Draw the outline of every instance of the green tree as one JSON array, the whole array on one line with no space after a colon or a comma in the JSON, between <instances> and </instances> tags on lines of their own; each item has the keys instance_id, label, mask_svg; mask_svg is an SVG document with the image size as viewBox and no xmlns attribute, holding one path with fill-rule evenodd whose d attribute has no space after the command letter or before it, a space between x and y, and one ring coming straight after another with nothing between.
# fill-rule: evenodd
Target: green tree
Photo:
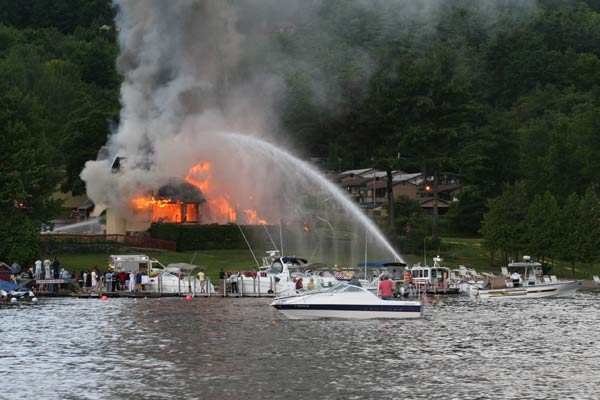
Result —
<instances>
[{"instance_id":1,"label":"green tree","mask_svg":"<svg viewBox=\"0 0 600 400\"><path fill-rule=\"evenodd\" d=\"M590 278L594 273L594 263L600 256L600 201L594 191L589 187L581 199L580 204L579 222L577 227L577 231L579 238L579 249L581 260L589 264L589 272Z\"/></svg>"},{"instance_id":2,"label":"green tree","mask_svg":"<svg viewBox=\"0 0 600 400\"><path fill-rule=\"evenodd\" d=\"M423 243L429 229L427 219L423 216L422 211L418 202L401 195L400 197L395 199L394 205L395 211L395 216L396 234L400 241L402 252L414 252L423 248Z\"/></svg>"},{"instance_id":3,"label":"green tree","mask_svg":"<svg viewBox=\"0 0 600 400\"><path fill-rule=\"evenodd\" d=\"M465 139L469 136L471 129L469 122L475 107L471 93L472 87L472 72L466 64L466 60L460 56L459 50L444 44L439 44L433 48L431 54L415 67L416 75L412 83L417 89L413 96L413 112L415 117L410 120L410 125L403 137L403 145L420 160L423 176L433 176L432 194L434 203L432 226L432 238L435 244L438 240L438 221L439 215L437 205L440 175L447 175L448 168L456 167L458 155Z\"/></svg>"},{"instance_id":4,"label":"green tree","mask_svg":"<svg viewBox=\"0 0 600 400\"><path fill-rule=\"evenodd\" d=\"M54 154L48 151L49 147L44 134L43 127L38 117L41 113L40 107L32 98L13 88L6 90L0 90L0 131L3 139L0 143L0 152L3 156L0 160L0 258L7 260L16 259L27 265L38 256L39 242L39 234L43 224L47 222L57 210L57 202L51 199L51 194L56 188L60 174L56 167Z\"/></svg>"},{"instance_id":5,"label":"green tree","mask_svg":"<svg viewBox=\"0 0 600 400\"><path fill-rule=\"evenodd\" d=\"M580 197L576 193L572 193L567 199L561 210L560 220L561 230L561 237L559 249L559 258L570 263L572 271L572 275L575 276L575 266L576 262L581 261L580 246L580 231L579 226L581 219Z\"/></svg>"},{"instance_id":6,"label":"green tree","mask_svg":"<svg viewBox=\"0 0 600 400\"><path fill-rule=\"evenodd\" d=\"M536 194L529 206L525 221L527 244L526 251L528 252L543 264L544 264L548 257L553 257L557 255L557 249L559 245L559 238L561 233L560 220L560 210L557 200L547 191L543 196Z\"/></svg>"},{"instance_id":7,"label":"green tree","mask_svg":"<svg viewBox=\"0 0 600 400\"><path fill-rule=\"evenodd\" d=\"M526 234L527 230L524 222L526 218L529 206L528 196L523 182L518 182L513 185L506 187L502 194L498 197L489 201L489 210L484 216L482 227L482 233L484 240L484 244L491 252L500 251L503 263L507 263L509 256L517 260L520 254L524 251L527 240Z\"/></svg>"}]
</instances>

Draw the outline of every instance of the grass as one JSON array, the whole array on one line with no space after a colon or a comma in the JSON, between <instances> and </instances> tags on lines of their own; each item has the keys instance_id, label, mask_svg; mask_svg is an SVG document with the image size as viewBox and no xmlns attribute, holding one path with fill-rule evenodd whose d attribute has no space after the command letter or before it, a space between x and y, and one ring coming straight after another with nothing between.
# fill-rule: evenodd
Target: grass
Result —
<instances>
[{"instance_id":1,"label":"grass","mask_svg":"<svg viewBox=\"0 0 600 400\"><path fill-rule=\"evenodd\" d=\"M159 252L131 251L122 254L145 254L160 261L165 266L171 263L192 263L198 265L202 265L207 267L207 274L213 278L218 277L218 273L221 267L226 271L250 270L257 265L248 250L213 250L211 251L183 252ZM101 271L106 271L110 254L104 253L90 253L88 254L58 254L57 257L61 263L61 267L69 271L79 273L83 271L90 271L96 264Z\"/></svg>"},{"instance_id":2,"label":"grass","mask_svg":"<svg viewBox=\"0 0 600 400\"><path fill-rule=\"evenodd\" d=\"M460 265L464 265L470 268L473 268L480 272L487 272L498 273L500 270L499 255L496 255L493 266L489 251L482 246L482 239L478 238L457 238L447 237L443 239L444 249L439 252L440 256L445 259L443 265L452 268L456 268ZM590 279L591 275L600 274L599 265L590 271L589 265L583 264L575 264L575 273L574 275L570 264L558 261L551 261L549 264L551 268L548 274L566 278L586 279ZM432 263L431 259L435 254L428 252L428 263ZM422 263L423 257L421 254L420 261Z\"/></svg>"},{"instance_id":3,"label":"grass","mask_svg":"<svg viewBox=\"0 0 600 400\"><path fill-rule=\"evenodd\" d=\"M207 266L207 275L216 280L220 268L226 271L245 271L252 270L256 265L251 253L247 250L206 250L193 252L155 252L133 251L123 254L132 254L141 253L157 259L164 265L181 262ZM475 238L456 238L448 237L443 239L443 247L439 252L435 249L426 249L427 264L431 265L433 256L440 255L444 260L442 265L453 269L463 265L481 272L485 271L495 273L500 272L500 265L491 265L491 258L489 253L482 245L482 240ZM61 267L73 272L90 271L96 264L102 271L106 271L108 265L109 253L93 253L91 254L58 254L57 256L61 263ZM570 264L556 262L551 264L552 268L549 274L565 277L573 277ZM576 264L575 278L582 279L588 279L595 274L599 274L600 264L591 273L588 265ZM424 254L404 254L404 259L410 265L424 262Z\"/></svg>"}]
</instances>

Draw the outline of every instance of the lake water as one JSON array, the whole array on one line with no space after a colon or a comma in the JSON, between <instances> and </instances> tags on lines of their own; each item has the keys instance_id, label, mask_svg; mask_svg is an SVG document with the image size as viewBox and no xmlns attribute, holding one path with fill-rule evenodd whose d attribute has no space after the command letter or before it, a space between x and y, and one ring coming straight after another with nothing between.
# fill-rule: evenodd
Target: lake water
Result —
<instances>
[{"instance_id":1,"label":"lake water","mask_svg":"<svg viewBox=\"0 0 600 400\"><path fill-rule=\"evenodd\" d=\"M321 321L295 321L286 319L269 306L269 299L243 299L201 298L188 301L178 298L152 299L43 299L37 304L0 304L0 398L57 399L368 399L597 399L600 380L598 365L600 358L600 298L597 293L583 292L570 299L532 300L525 302L479 302L466 297L434 299L421 320Z\"/></svg>"}]
</instances>

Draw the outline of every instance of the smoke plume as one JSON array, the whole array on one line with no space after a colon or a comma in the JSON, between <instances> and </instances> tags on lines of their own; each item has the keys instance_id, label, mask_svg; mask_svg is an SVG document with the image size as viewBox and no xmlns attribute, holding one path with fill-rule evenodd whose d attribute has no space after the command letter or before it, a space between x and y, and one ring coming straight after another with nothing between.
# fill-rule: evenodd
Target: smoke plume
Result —
<instances>
[{"instance_id":1,"label":"smoke plume","mask_svg":"<svg viewBox=\"0 0 600 400\"><path fill-rule=\"evenodd\" d=\"M346 22L352 27L355 15L370 14L373 34L398 38L417 37L427 40L434 34L440 11L448 3L442 0L357 0L344 2L320 0L176 0L115 0L120 50L117 65L123 77L121 92L122 107L119 126L109 139L101 159L87 163L81 175L87 186L87 194L96 204L104 204L126 216L130 213L130 200L135 196L157 190L171 179L185 177L191 167L200 162L210 162L213 166L211 179L217 190L238 208L252 207L269 219L278 220L290 214L305 214L307 200L305 195L321 185L299 177L303 173L296 168L281 168L285 160L268 158L251 145L241 146L234 132L274 143L285 143L275 110L285 88L283 75L303 74L309 78L312 101L324 107L335 107L340 95L336 83L339 65L349 66L358 85L366 85L376 66L367 45L354 41L353 36L338 29ZM493 27L499 13L515 4L528 12L534 7L531 1L472 1L474 11ZM125 158L118 173L111 172L111 164L116 156ZM334 51L338 58L336 66L329 58ZM344 23L331 24L335 18L344 18Z\"/></svg>"}]
</instances>

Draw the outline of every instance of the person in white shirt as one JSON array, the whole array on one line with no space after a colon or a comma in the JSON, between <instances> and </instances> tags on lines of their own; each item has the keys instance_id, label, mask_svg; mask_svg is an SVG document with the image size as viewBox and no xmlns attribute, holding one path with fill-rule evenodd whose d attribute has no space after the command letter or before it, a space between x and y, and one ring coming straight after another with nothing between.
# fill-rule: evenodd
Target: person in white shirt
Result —
<instances>
[{"instance_id":1,"label":"person in white shirt","mask_svg":"<svg viewBox=\"0 0 600 400\"><path fill-rule=\"evenodd\" d=\"M44 267L44 278L47 279L52 279L51 270L51 266L52 264L50 260L49 259L45 259L43 263Z\"/></svg>"},{"instance_id":2,"label":"person in white shirt","mask_svg":"<svg viewBox=\"0 0 600 400\"><path fill-rule=\"evenodd\" d=\"M38 259L35 262L35 271L34 273L35 279L41 279L42 269L42 261Z\"/></svg>"},{"instance_id":3,"label":"person in white shirt","mask_svg":"<svg viewBox=\"0 0 600 400\"><path fill-rule=\"evenodd\" d=\"M132 271L129 275L129 290L130 292L134 292L135 288L135 273L133 272Z\"/></svg>"},{"instance_id":4,"label":"person in white shirt","mask_svg":"<svg viewBox=\"0 0 600 400\"><path fill-rule=\"evenodd\" d=\"M512 281L513 283L513 287L519 287L520 285L520 281L521 277L519 273L515 271L511 276Z\"/></svg>"}]
</instances>

